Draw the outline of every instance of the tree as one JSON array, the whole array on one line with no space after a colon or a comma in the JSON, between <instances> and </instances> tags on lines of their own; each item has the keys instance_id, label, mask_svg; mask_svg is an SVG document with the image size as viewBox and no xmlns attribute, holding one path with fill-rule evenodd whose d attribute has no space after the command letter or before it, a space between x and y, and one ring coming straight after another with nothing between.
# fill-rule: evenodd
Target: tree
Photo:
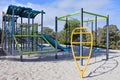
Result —
<instances>
[{"instance_id":1,"label":"tree","mask_svg":"<svg viewBox=\"0 0 120 80\"><path fill-rule=\"evenodd\" d=\"M117 49L120 49L120 31L118 32L117 33L116 39L118 40L116 43Z\"/></svg>"},{"instance_id":2,"label":"tree","mask_svg":"<svg viewBox=\"0 0 120 80\"><path fill-rule=\"evenodd\" d=\"M100 47L105 47L106 37L106 32L105 34L106 31L102 29L104 28L98 28L97 33L97 46ZM95 41L95 36L94 39ZM105 36L104 37L104 35L105 35ZM94 44L95 46L95 43Z\"/></svg>"},{"instance_id":3,"label":"tree","mask_svg":"<svg viewBox=\"0 0 120 80\"><path fill-rule=\"evenodd\" d=\"M50 35L53 34L53 29L52 29L48 27L44 27L43 29L43 33L46 34Z\"/></svg>"},{"instance_id":4,"label":"tree","mask_svg":"<svg viewBox=\"0 0 120 80\"><path fill-rule=\"evenodd\" d=\"M73 29L80 26L80 21L76 19L72 20L68 20L68 21L69 22L65 23L64 28L64 30L60 32L59 33L59 38L60 42L64 43L65 44L70 44L70 37ZM75 36L75 40L76 39L79 37ZM62 35L62 36L61 37L61 35ZM63 37L63 35L64 35L64 36Z\"/></svg>"},{"instance_id":5,"label":"tree","mask_svg":"<svg viewBox=\"0 0 120 80\"><path fill-rule=\"evenodd\" d=\"M65 31L63 30L59 32L58 35L59 39L58 37L59 40L59 43L64 44L65 44L66 40Z\"/></svg>"},{"instance_id":6,"label":"tree","mask_svg":"<svg viewBox=\"0 0 120 80\"><path fill-rule=\"evenodd\" d=\"M119 34L117 34L119 30L116 25L109 25L108 29L109 27L109 47L113 49L115 49L117 44L116 43L119 39L118 37L117 39L118 35ZM99 45L102 45L104 48L106 45L106 30L107 26L102 27L104 28L98 30L98 35L100 42L99 40Z\"/></svg>"},{"instance_id":7,"label":"tree","mask_svg":"<svg viewBox=\"0 0 120 80\"><path fill-rule=\"evenodd\" d=\"M54 39L55 39L55 34L53 30L54 29L52 29L49 27L43 27L43 33L48 35Z\"/></svg>"}]
</instances>

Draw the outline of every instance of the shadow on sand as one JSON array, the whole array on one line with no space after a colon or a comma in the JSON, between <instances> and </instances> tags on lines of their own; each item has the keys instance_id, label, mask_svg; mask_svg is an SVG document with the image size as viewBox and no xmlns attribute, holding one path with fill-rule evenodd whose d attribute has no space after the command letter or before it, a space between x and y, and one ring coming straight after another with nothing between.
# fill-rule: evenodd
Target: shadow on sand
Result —
<instances>
[{"instance_id":1,"label":"shadow on sand","mask_svg":"<svg viewBox=\"0 0 120 80\"><path fill-rule=\"evenodd\" d=\"M104 74L114 70L114 69L118 67L119 63L116 59L113 58L120 57L120 55L118 56L114 56L109 58L109 60L102 60L97 62L105 61L104 62L104 63L99 66L95 69L89 73L89 75L84 78L94 77L102 75L104 75Z\"/></svg>"}]
</instances>

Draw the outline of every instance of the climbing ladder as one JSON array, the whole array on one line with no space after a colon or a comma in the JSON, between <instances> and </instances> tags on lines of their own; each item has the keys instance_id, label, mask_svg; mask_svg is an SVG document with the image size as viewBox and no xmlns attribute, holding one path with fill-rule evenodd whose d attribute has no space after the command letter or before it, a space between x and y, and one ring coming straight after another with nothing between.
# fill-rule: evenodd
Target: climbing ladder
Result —
<instances>
[{"instance_id":1,"label":"climbing ladder","mask_svg":"<svg viewBox=\"0 0 120 80\"><path fill-rule=\"evenodd\" d=\"M84 27L79 27L75 28L72 32L71 37L71 45L72 53L74 60L75 63L80 74L80 76L82 79L85 72L87 67L90 60L90 58L92 54L93 38L92 33L89 29L90 28ZM90 46L90 51L88 56L77 56L75 55L75 51L73 46L76 45L80 45L81 43L82 45L85 44L89 44ZM80 42L79 40L79 42L72 40L74 39L73 36L76 35L89 35L90 37L90 41L86 41ZM82 58L83 59L87 59L87 60L83 68L80 67L78 61L77 60ZM87 31L87 32L86 33L86 31Z\"/></svg>"}]
</instances>

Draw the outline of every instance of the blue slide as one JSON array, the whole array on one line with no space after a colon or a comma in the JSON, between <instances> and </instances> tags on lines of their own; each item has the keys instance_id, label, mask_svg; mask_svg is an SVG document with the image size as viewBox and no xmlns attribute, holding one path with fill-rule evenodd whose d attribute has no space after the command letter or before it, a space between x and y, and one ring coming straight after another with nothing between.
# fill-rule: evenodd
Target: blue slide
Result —
<instances>
[{"instance_id":1,"label":"blue slide","mask_svg":"<svg viewBox=\"0 0 120 80\"><path fill-rule=\"evenodd\" d=\"M40 34L37 36L41 36L44 37L54 48L55 46L56 41L46 34ZM57 42L57 49L60 49L62 51L68 51L70 49L68 48L60 46Z\"/></svg>"}]
</instances>

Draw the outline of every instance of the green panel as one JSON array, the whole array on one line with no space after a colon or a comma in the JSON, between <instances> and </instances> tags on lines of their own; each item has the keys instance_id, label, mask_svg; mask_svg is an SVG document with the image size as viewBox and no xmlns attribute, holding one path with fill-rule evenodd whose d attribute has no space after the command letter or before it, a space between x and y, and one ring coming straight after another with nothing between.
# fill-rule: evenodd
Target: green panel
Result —
<instances>
[{"instance_id":1,"label":"green panel","mask_svg":"<svg viewBox=\"0 0 120 80\"><path fill-rule=\"evenodd\" d=\"M59 21L67 21L64 19L59 19Z\"/></svg>"},{"instance_id":2,"label":"green panel","mask_svg":"<svg viewBox=\"0 0 120 80\"><path fill-rule=\"evenodd\" d=\"M50 52L54 52L55 50L53 46L50 46L54 49L48 50L37 51L29 52L22 52L22 54L34 54L43 53ZM17 41L14 35L13 34L13 38L17 47L19 54L20 52L21 51ZM48 43L50 44L43 36L39 36L42 38ZM21 36L21 35L20 34L20 36Z\"/></svg>"},{"instance_id":3,"label":"green panel","mask_svg":"<svg viewBox=\"0 0 120 80\"><path fill-rule=\"evenodd\" d=\"M21 51L17 41L14 35L13 34L13 38L15 42L15 44L17 47L19 54L20 52Z\"/></svg>"},{"instance_id":4,"label":"green panel","mask_svg":"<svg viewBox=\"0 0 120 80\"><path fill-rule=\"evenodd\" d=\"M57 20L62 20L60 19L68 17L78 14L80 14L80 11L79 11L69 14L66 15L61 17L58 17Z\"/></svg>"},{"instance_id":5,"label":"green panel","mask_svg":"<svg viewBox=\"0 0 120 80\"><path fill-rule=\"evenodd\" d=\"M37 54L37 52L23 52L24 55L31 54Z\"/></svg>"},{"instance_id":6,"label":"green panel","mask_svg":"<svg viewBox=\"0 0 120 80\"><path fill-rule=\"evenodd\" d=\"M37 37L37 35L15 35L15 37Z\"/></svg>"},{"instance_id":7,"label":"green panel","mask_svg":"<svg viewBox=\"0 0 120 80\"><path fill-rule=\"evenodd\" d=\"M33 50L37 50L37 43L36 45L37 41L37 38L39 36L37 36L37 27L38 26L34 27L33 28L33 35L37 37L35 38L32 40L34 40L33 45Z\"/></svg>"},{"instance_id":8,"label":"green panel","mask_svg":"<svg viewBox=\"0 0 120 80\"><path fill-rule=\"evenodd\" d=\"M53 52L56 50L54 48L51 44L52 49L50 50L46 50L38 51L26 52L21 52L24 54L36 54L40 53ZM20 52L21 51L17 41L15 37L16 36L17 37L21 36L21 35L17 35L13 36L13 37L15 41L15 43L17 47L19 54ZM38 37L35 35L22 35L23 36L25 37L27 36L34 37ZM49 44L50 44L43 36L37 36L42 38L48 43Z\"/></svg>"},{"instance_id":9,"label":"green panel","mask_svg":"<svg viewBox=\"0 0 120 80\"><path fill-rule=\"evenodd\" d=\"M94 22L94 20L85 20L82 22Z\"/></svg>"},{"instance_id":10,"label":"green panel","mask_svg":"<svg viewBox=\"0 0 120 80\"><path fill-rule=\"evenodd\" d=\"M89 20L85 20L82 22L94 22L96 20L92 19L87 19ZM105 20L107 18L102 18L104 17L100 18L97 18L97 20Z\"/></svg>"},{"instance_id":11,"label":"green panel","mask_svg":"<svg viewBox=\"0 0 120 80\"><path fill-rule=\"evenodd\" d=\"M91 13L92 12L83 11L83 13L92 15L101 17L105 18L109 18L106 16L104 16L99 14Z\"/></svg>"},{"instance_id":12,"label":"green panel","mask_svg":"<svg viewBox=\"0 0 120 80\"><path fill-rule=\"evenodd\" d=\"M45 53L50 52L54 52L56 50L41 50L43 51L39 51L27 52L23 52L23 54L26 54L24 55L28 54L32 54Z\"/></svg>"}]
</instances>

